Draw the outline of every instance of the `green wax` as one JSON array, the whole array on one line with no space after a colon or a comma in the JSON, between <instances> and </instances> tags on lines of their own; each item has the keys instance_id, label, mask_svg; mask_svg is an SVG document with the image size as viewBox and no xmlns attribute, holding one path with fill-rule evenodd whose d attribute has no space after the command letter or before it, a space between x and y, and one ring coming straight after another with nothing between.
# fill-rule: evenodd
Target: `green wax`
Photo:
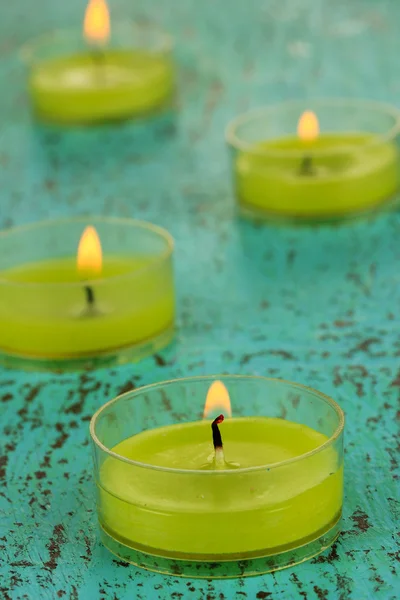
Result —
<instances>
[{"instance_id":1,"label":"green wax","mask_svg":"<svg viewBox=\"0 0 400 600\"><path fill-rule=\"evenodd\" d=\"M378 141L372 134L356 133L344 133L342 134L323 134L314 142L305 142L296 137L290 137L256 143L246 151L242 151L237 154L235 162L235 178L237 194L240 202L245 208L273 213L303 217L312 216L328 217L366 210L392 196L397 190L399 182L399 151L394 142ZM302 168L302 162L306 156L311 160L311 170L305 172Z\"/></svg>"},{"instance_id":2,"label":"green wax","mask_svg":"<svg viewBox=\"0 0 400 600\"><path fill-rule=\"evenodd\" d=\"M105 352L131 345L143 343L171 327L174 319L174 296L171 265L166 262L156 270L153 256L105 256L103 262L102 277L91 279L90 284L95 297L94 307L88 307L85 289L87 282L83 281L77 270L75 256L25 264L0 272L0 350L17 355L51 358L60 358Z\"/></svg>"},{"instance_id":3,"label":"green wax","mask_svg":"<svg viewBox=\"0 0 400 600\"><path fill-rule=\"evenodd\" d=\"M35 110L43 120L67 124L80 123L89 123L127 118L154 111L168 102L172 95L174 84L173 65L168 57L137 50L105 50L100 54L87 52L66 57L44 60L32 67L29 83L30 92Z\"/></svg>"},{"instance_id":4,"label":"green wax","mask_svg":"<svg viewBox=\"0 0 400 600\"><path fill-rule=\"evenodd\" d=\"M228 419L220 427L224 443L226 469L214 469L210 421L174 425L147 431L126 439L113 448L113 453L145 464L141 467L108 456L101 467L98 484L100 522L107 533L126 545L164 556L218 558L236 555L262 555L297 546L318 537L333 526L340 516L342 500L342 473L341 460L332 446L295 462L273 468L274 464L292 459L318 448L328 440L324 435L308 427L281 419L248 417ZM257 470L247 470L252 467L261 467Z\"/></svg>"}]
</instances>

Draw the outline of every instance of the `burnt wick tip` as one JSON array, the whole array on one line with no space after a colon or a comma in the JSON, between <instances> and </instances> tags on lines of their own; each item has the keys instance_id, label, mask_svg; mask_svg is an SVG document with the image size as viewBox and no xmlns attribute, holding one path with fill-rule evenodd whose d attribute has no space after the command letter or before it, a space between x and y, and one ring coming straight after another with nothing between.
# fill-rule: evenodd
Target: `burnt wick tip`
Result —
<instances>
[{"instance_id":1,"label":"burnt wick tip","mask_svg":"<svg viewBox=\"0 0 400 600\"><path fill-rule=\"evenodd\" d=\"M213 444L215 449L223 447L221 435L218 425L224 421L224 415L220 414L211 424L213 436Z\"/></svg>"}]
</instances>

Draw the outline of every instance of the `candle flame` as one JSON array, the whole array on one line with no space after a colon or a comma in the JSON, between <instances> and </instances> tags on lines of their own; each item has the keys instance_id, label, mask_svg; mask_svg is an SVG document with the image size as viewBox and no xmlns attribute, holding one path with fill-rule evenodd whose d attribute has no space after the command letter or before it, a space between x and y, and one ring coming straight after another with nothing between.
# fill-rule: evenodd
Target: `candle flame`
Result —
<instances>
[{"instance_id":1,"label":"candle flame","mask_svg":"<svg viewBox=\"0 0 400 600\"><path fill-rule=\"evenodd\" d=\"M77 259L77 268L79 273L85 277L89 277L95 275L100 275L102 271L102 250L100 240L96 230L93 226L87 226L82 235L78 246Z\"/></svg>"},{"instance_id":2,"label":"candle flame","mask_svg":"<svg viewBox=\"0 0 400 600\"><path fill-rule=\"evenodd\" d=\"M105 0L89 0L85 13L83 31L84 29L84 35L87 41L96 44L105 44L109 40L110 34L110 20L109 11Z\"/></svg>"},{"instance_id":3,"label":"candle flame","mask_svg":"<svg viewBox=\"0 0 400 600\"><path fill-rule=\"evenodd\" d=\"M216 411L220 412L222 410L225 414L225 415L230 417L232 415L230 397L227 389L224 384L220 381L216 379L211 385L208 391L204 408L203 418L208 418L212 413Z\"/></svg>"},{"instance_id":4,"label":"candle flame","mask_svg":"<svg viewBox=\"0 0 400 600\"><path fill-rule=\"evenodd\" d=\"M299 138L304 141L313 141L318 138L319 132L319 123L317 117L314 112L310 111L305 111L301 116L298 123L297 130Z\"/></svg>"}]
</instances>

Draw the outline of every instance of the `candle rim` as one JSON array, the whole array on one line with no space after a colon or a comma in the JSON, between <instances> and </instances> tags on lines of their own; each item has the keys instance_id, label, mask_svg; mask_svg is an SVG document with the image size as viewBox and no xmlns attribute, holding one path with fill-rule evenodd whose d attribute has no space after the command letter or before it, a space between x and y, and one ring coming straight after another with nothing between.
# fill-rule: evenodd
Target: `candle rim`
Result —
<instances>
[{"instance_id":1,"label":"candle rim","mask_svg":"<svg viewBox=\"0 0 400 600\"><path fill-rule=\"evenodd\" d=\"M390 141L400 132L400 109L390 103L354 98L342 98L317 97L309 100L290 100L254 108L238 115L229 121L225 129L225 140L228 145L240 151L244 151L259 156L270 156L289 158L303 157L304 150L291 150L274 148L256 149L255 145L263 140L248 142L242 139L237 133L237 128L258 117L265 116L279 109L287 109L299 107L299 117L309 105L313 110L317 108L318 104L335 107L348 106L353 108L358 107L374 110L380 114L384 113L394 119L394 123L386 133L373 133L360 130L356 133L369 133L372 139L362 145L360 150ZM339 148L324 150L320 149L315 152L315 156L334 156L343 152L343 148ZM336 133L341 135L357 132L344 130Z\"/></svg>"},{"instance_id":2,"label":"candle rim","mask_svg":"<svg viewBox=\"0 0 400 600\"><path fill-rule=\"evenodd\" d=\"M146 385L117 396L100 407L91 418L89 429L92 440L98 448L113 458L127 463L136 467L166 472L184 474L197 474L205 476L214 476L222 474L233 475L240 473L260 472L282 467L306 459L323 451L333 445L344 431L345 417L344 412L338 403L329 396L317 390L306 385L282 379L266 377L258 375L219 375L206 375L178 378ZM105 409L125 397L137 395L157 387L161 387L171 383L207 380L215 380L238 379L261 380L280 383L304 390L316 396L334 409L339 419L339 423L331 436L322 444L312 450L295 457L278 462L259 466L240 468L234 470L226 469L218 469L217 471L196 469L183 469L154 465L127 458L115 452L100 441L95 431L97 419Z\"/></svg>"},{"instance_id":3,"label":"candle rim","mask_svg":"<svg viewBox=\"0 0 400 600\"><path fill-rule=\"evenodd\" d=\"M152 52L164 54L168 54L173 50L174 44L174 39L172 35L152 23L145 24L145 31L135 20L124 21L118 20L112 24L112 37L107 47L108 50L122 49L126 50L145 49ZM90 48L89 44L85 41L80 28L58 28L52 31L44 33L22 44L19 50L18 55L21 61L28 64L35 60L37 52L48 44L52 45L58 42L64 43L69 42L74 43L75 49L86 48ZM145 44L136 46L134 45L115 46L113 43L118 37L128 33L131 39L138 39L138 36L131 36L134 31L139 31L143 38L146 33L155 35L157 43L152 46L147 48Z\"/></svg>"},{"instance_id":4,"label":"candle rim","mask_svg":"<svg viewBox=\"0 0 400 600\"><path fill-rule=\"evenodd\" d=\"M56 225L60 225L74 223L86 223L90 222L99 223L122 224L126 223L134 227L147 230L156 234L166 242L166 247L160 254L154 255L154 259L144 266L119 274L106 277L90 278L85 281L89 284L93 283L97 286L133 277L140 276L147 271L150 271L169 259L173 254L175 243L174 239L167 229L147 221L130 218L99 216L87 216L44 220L14 227L7 229L0 230L0 243L5 237L17 234L23 234L28 231L35 229L39 229L44 226L49 227ZM0 286L4 285L14 287L31 288L65 288L82 287L82 281L70 282L34 282L14 281L2 276L0 271ZM43 260L51 260L55 257L49 257ZM72 252L71 256L75 256ZM22 264L30 264L25 262Z\"/></svg>"}]
</instances>

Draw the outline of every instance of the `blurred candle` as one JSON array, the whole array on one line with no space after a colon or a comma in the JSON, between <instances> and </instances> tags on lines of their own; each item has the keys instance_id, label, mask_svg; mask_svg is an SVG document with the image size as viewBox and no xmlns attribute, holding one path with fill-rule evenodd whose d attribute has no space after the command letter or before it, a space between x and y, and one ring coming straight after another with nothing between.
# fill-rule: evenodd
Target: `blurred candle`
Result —
<instances>
[{"instance_id":1,"label":"blurred candle","mask_svg":"<svg viewBox=\"0 0 400 600\"><path fill-rule=\"evenodd\" d=\"M320 105L325 109L324 118L327 124L321 134L318 113L307 110L298 115L297 136L285 133L290 127L285 124L285 110L291 124L293 119L293 103L276 107L267 108L239 117L228 127L227 138L234 150L233 163L235 187L240 206L246 214L256 217L278 216L300 218L321 218L338 217L367 210L394 195L399 185L399 151L394 137L398 134L399 127L398 114L391 131L380 134L374 132L380 125L379 117L386 128L394 120L389 108L364 111L368 113L363 118L362 103L360 109L360 123L370 123L371 132L358 130L356 117L348 124L349 130L340 130L337 105L332 101L332 112L335 116L329 117L329 100L325 106L321 100ZM334 125L330 130L329 123L331 117ZM279 136L279 126L285 132ZM346 120L345 106L342 119ZM349 111L355 109L351 104Z\"/></svg>"},{"instance_id":2,"label":"blurred candle","mask_svg":"<svg viewBox=\"0 0 400 600\"><path fill-rule=\"evenodd\" d=\"M90 0L85 13L83 28L83 40L65 32L60 32L53 37L45 37L26 46L23 55L31 65L29 88L35 112L40 119L61 124L87 124L138 116L156 111L170 103L174 85L174 69L170 57L171 39L162 33L142 28L138 30L132 26L118 27L113 35L106 0Z\"/></svg>"},{"instance_id":3,"label":"blurred candle","mask_svg":"<svg viewBox=\"0 0 400 600\"><path fill-rule=\"evenodd\" d=\"M35 242L39 249L26 248L31 258L16 265L12 255L0 262L11 262L11 267L0 269L0 353L45 363L55 361L66 365L68 361L83 361L98 357L124 354L147 354L165 344L165 339L171 339L174 317L174 298L171 261L172 243L167 233L150 224L127 220L99 222L103 230L105 247L111 246L110 250L103 252L99 236L94 226L87 226L82 232L77 251L73 252L74 238L70 236L60 250L46 242L46 236L53 237L58 234L51 234L52 222L48 224L43 236L48 257L44 259L40 241ZM16 248L23 247L23 237L14 234ZM127 245L127 235L137 239ZM120 251L116 241L117 235L121 235ZM5 243L0 236L0 252ZM63 235L60 224L60 238ZM68 256L68 246L72 251Z\"/></svg>"}]
</instances>

